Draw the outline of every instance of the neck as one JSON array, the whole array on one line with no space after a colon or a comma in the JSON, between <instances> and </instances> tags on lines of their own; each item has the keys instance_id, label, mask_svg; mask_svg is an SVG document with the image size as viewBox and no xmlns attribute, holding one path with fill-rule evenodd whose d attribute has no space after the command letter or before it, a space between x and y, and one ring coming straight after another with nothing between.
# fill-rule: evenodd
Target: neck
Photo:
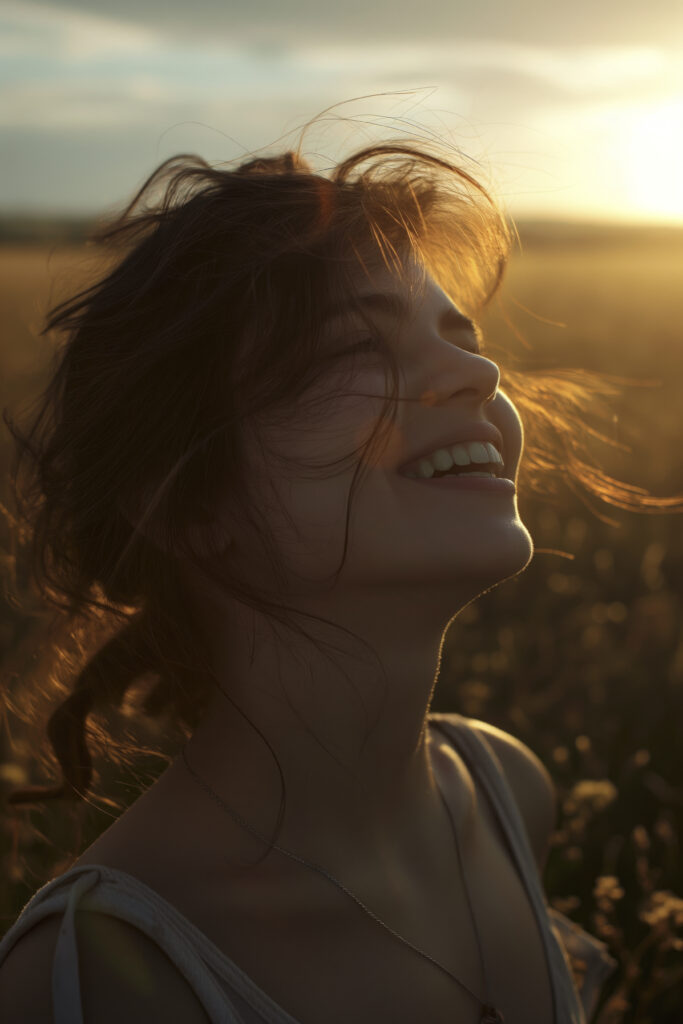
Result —
<instances>
[{"instance_id":1,"label":"neck","mask_svg":"<svg viewBox=\"0 0 683 1024\"><path fill-rule=\"evenodd\" d=\"M425 671L425 658L416 658L403 648L404 658L387 672L388 684L375 667L335 666L326 658L307 651L305 660L292 658L262 642L254 645L255 657L249 669L236 663L236 648L232 647L229 662L213 651L221 691L214 694L186 749L189 764L216 795L267 839L251 841L251 859L260 859L274 835L283 790L277 763L256 729L260 731L276 753L286 785L286 805L276 844L349 879L349 865L393 863L402 872L420 874L434 870L434 851L439 850L452 866L452 829L433 770L427 717L436 674ZM461 772L453 803L462 810L463 823L473 798L468 774ZM226 691L254 726L254 730L225 695ZM439 642L434 637L434 660L438 662ZM212 815L221 809L207 797Z\"/></svg>"}]
</instances>

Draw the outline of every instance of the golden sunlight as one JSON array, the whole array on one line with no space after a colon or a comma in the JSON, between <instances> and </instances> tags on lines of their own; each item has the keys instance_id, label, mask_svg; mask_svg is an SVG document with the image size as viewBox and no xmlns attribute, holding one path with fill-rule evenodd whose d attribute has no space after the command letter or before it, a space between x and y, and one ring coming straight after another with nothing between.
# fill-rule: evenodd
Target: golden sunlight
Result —
<instances>
[{"instance_id":1,"label":"golden sunlight","mask_svg":"<svg viewBox=\"0 0 683 1024\"><path fill-rule=\"evenodd\" d=\"M623 197L625 213L641 216L649 215L657 219L666 219L674 223L683 223L683 95L668 100L629 109L615 140L618 153L623 153Z\"/></svg>"}]
</instances>

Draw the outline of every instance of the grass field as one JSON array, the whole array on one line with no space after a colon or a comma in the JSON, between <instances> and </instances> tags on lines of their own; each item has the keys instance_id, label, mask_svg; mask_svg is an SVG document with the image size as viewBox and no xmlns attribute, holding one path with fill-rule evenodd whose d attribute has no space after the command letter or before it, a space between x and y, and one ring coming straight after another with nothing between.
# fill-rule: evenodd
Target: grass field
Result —
<instances>
[{"instance_id":1,"label":"grass field","mask_svg":"<svg viewBox=\"0 0 683 1024\"><path fill-rule=\"evenodd\" d=\"M596 1020L601 1024L680 1024L683 1012L683 743L683 610L683 529L680 515L638 514L607 508L617 526L602 522L568 491L560 508L520 493L519 508L539 550L525 573L482 597L458 618L449 631L434 707L485 719L518 736L540 756L555 780L559 797L558 818L544 880L549 902L607 943L621 968L605 989ZM683 435L680 397L683 379L683 231L609 229L521 224L523 252L514 254L500 298L516 327L528 340L530 365L585 367L639 380L657 378L662 386L628 389L614 401L614 436L634 449L624 453L595 440L595 456L608 474L662 496L683 493ZM14 413L43 381L51 347L36 335L47 303L67 290L91 259L83 248L13 244L0 249L0 304L4 312L0 340L0 403ZM0 827L0 916L3 930L12 923L23 904L70 854L69 830L56 807L6 816ZM8 660L34 635L13 599L12 588L25 574L13 561L7 527L0 525L3 584L0 594L0 641ZM12 723L19 740L11 757L7 735L0 737L0 785L7 788L33 776L31 750ZM500 344L518 345L497 301L482 319L483 330ZM8 503L9 436L2 425L0 502ZM84 846L109 823L106 812L92 805ZM29 840L28 821L55 846ZM19 849L23 870L12 869Z\"/></svg>"}]
</instances>

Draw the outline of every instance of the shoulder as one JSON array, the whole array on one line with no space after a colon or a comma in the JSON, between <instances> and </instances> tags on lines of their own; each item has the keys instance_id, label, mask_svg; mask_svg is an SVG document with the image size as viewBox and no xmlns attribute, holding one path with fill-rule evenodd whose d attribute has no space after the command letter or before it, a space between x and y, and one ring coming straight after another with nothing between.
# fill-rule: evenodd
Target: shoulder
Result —
<instances>
[{"instance_id":1,"label":"shoulder","mask_svg":"<svg viewBox=\"0 0 683 1024\"><path fill-rule=\"evenodd\" d=\"M121 919L100 912L78 910L75 917L78 946L78 974L74 977L80 988L84 1024L119 1024L123 1019L129 1024L153 1024L175 1018L191 1024L208 1024L209 1019L189 984L163 951L141 931ZM39 922L16 942L0 967L0 1019L5 1024L23 1024L27 1021L49 1024L53 1021L52 974L56 945L63 919L63 914L52 914Z\"/></svg>"},{"instance_id":2,"label":"shoulder","mask_svg":"<svg viewBox=\"0 0 683 1024\"><path fill-rule=\"evenodd\" d=\"M557 796L555 786L549 772L541 760L527 745L511 734L487 722L472 718L466 718L467 724L478 732L493 750L500 762L507 781L515 797L520 813L525 824L534 856L540 872L544 869L549 847L549 839L557 821Z\"/></svg>"},{"instance_id":3,"label":"shoulder","mask_svg":"<svg viewBox=\"0 0 683 1024\"><path fill-rule=\"evenodd\" d=\"M557 815L557 797L555 787L549 772L538 756L525 744L514 736L486 722L475 719L468 719L469 724L490 744L499 759L526 826L539 871L543 870L547 856L550 834L555 826Z\"/></svg>"}]
</instances>

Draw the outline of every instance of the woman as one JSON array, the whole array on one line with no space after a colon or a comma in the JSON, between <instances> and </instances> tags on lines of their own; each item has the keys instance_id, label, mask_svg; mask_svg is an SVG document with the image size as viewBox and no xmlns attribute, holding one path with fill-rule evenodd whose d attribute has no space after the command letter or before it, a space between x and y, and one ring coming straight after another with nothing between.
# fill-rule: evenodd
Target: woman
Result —
<instances>
[{"instance_id":1,"label":"woman","mask_svg":"<svg viewBox=\"0 0 683 1024\"><path fill-rule=\"evenodd\" d=\"M93 607L129 620L94 653L49 723L49 738L65 775L62 787L14 793L11 803L85 795L93 777L84 724L93 711L120 706L134 683L153 678L143 711L180 722L188 741L159 779L64 872L37 892L0 944L0 1015L4 1021L200 1021L296 1024L326 1022L577 1024L587 1019L614 964L602 944L545 906L540 879L556 814L552 782L538 757L514 737L483 722L430 712L444 632L461 608L529 565L535 548L515 504L523 447L522 419L473 320L503 279L510 231L487 192L467 171L427 148L387 143L356 152L327 178L313 172L298 150L222 171L183 156L163 164L101 239L124 250L93 285L53 311L47 325L68 334L29 439L15 438L38 466L33 522L37 573L51 593L67 597L72 618ZM572 951L588 970L579 992L569 967Z\"/></svg>"}]
</instances>

